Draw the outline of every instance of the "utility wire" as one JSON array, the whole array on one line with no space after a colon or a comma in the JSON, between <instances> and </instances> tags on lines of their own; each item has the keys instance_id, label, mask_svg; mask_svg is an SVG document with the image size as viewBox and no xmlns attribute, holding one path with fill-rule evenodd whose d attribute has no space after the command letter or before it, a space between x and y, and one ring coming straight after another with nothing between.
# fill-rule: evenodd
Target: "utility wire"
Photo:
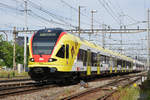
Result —
<instances>
[{"instance_id":1,"label":"utility wire","mask_svg":"<svg viewBox=\"0 0 150 100\"><path fill-rule=\"evenodd\" d=\"M120 13L119 11L118 13L116 9L115 12L116 12L120 15L122 14L125 18L126 17L131 20L135 23L140 22L138 21L132 17L127 14L124 13L124 12L118 3L117 0L113 0L115 1L117 6L114 6L110 0L108 0L109 4L112 5L113 9L114 8L118 7L116 8L120 9ZM125 24L125 26L126 26L126 25Z\"/></svg>"},{"instance_id":2,"label":"utility wire","mask_svg":"<svg viewBox=\"0 0 150 100\"><path fill-rule=\"evenodd\" d=\"M78 9L70 5L70 4L63 0L60 1L66 5L64 6L67 6L72 9L76 12L78 13ZM86 18L90 19L91 18L87 15L81 12L80 14ZM100 22L99 21L99 20L94 19L95 23L99 24L103 24ZM83 22L81 22L87 25L91 25L92 24L88 24Z\"/></svg>"},{"instance_id":3,"label":"utility wire","mask_svg":"<svg viewBox=\"0 0 150 100\"><path fill-rule=\"evenodd\" d=\"M116 18L110 10L105 6L107 6L104 1L103 3L101 0L98 0L99 4L102 5L112 18L120 25L119 21L118 23L118 18Z\"/></svg>"},{"instance_id":4,"label":"utility wire","mask_svg":"<svg viewBox=\"0 0 150 100\"><path fill-rule=\"evenodd\" d=\"M62 19L62 16L59 16L54 14L40 6L36 4L29 0L27 1L31 4L29 5L39 10L40 11L41 11L47 14L53 18L58 20L64 23L69 25L74 28L75 28L77 27L71 24L67 24L69 23L65 21Z\"/></svg>"},{"instance_id":5,"label":"utility wire","mask_svg":"<svg viewBox=\"0 0 150 100\"><path fill-rule=\"evenodd\" d=\"M113 6L113 4L108 0L108 2L105 0L103 0L103 1L108 8L116 18L120 17L117 15L120 13L116 14L117 13L116 9L115 11L111 8L110 4L111 5ZM116 7L112 7L114 8Z\"/></svg>"},{"instance_id":6,"label":"utility wire","mask_svg":"<svg viewBox=\"0 0 150 100\"><path fill-rule=\"evenodd\" d=\"M55 21L51 19L51 20L48 19L41 16L37 14L32 11L30 11L32 12L28 14L31 16L35 16L47 22L56 24L64 26L71 26L69 25L63 24Z\"/></svg>"},{"instance_id":7,"label":"utility wire","mask_svg":"<svg viewBox=\"0 0 150 100\"><path fill-rule=\"evenodd\" d=\"M0 3L0 6L5 8L9 10L16 11L22 12L19 10L21 9L15 8L17 7L12 6L2 3Z\"/></svg>"},{"instance_id":8,"label":"utility wire","mask_svg":"<svg viewBox=\"0 0 150 100\"><path fill-rule=\"evenodd\" d=\"M40 11L41 11L50 16L54 19L59 20L59 21L64 23L65 24L66 24L71 27L75 28L77 27L73 25L68 23L68 22L65 21L69 19L70 18L65 18L62 16L61 16L54 14L40 6L41 5L36 4L29 0L26 1L29 2L28 6L30 6ZM15 0L15 1L19 3L23 3L21 1ZM32 10L32 12L33 12L33 11ZM43 18L44 18L44 17L43 16ZM46 21L46 20L45 19L45 21ZM13 0L13 1L14 1L14 0Z\"/></svg>"},{"instance_id":9,"label":"utility wire","mask_svg":"<svg viewBox=\"0 0 150 100\"><path fill-rule=\"evenodd\" d=\"M37 14L32 11L29 12L31 13L27 14L33 17L34 17L34 16L39 18L45 21L46 22L52 23L64 26L71 26L69 25L64 24L54 21L55 20L50 20L41 16ZM22 12L22 10L21 9L17 9L17 8L3 3L0 3L0 6L2 6L8 9L13 11Z\"/></svg>"}]
</instances>

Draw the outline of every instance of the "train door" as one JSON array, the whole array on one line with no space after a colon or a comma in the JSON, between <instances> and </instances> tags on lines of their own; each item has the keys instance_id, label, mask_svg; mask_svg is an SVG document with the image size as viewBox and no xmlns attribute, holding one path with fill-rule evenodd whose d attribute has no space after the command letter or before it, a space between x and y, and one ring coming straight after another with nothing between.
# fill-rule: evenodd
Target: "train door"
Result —
<instances>
[{"instance_id":1,"label":"train door","mask_svg":"<svg viewBox=\"0 0 150 100\"><path fill-rule=\"evenodd\" d=\"M70 64L69 57L70 59L69 54L69 50L70 52L69 48L69 44L66 44L65 49L65 58L66 66L70 66Z\"/></svg>"},{"instance_id":2,"label":"train door","mask_svg":"<svg viewBox=\"0 0 150 100\"><path fill-rule=\"evenodd\" d=\"M56 55L56 57L60 58L58 59L59 63L57 63L61 66L65 66L66 62L65 64L65 45L64 44L62 45L61 46Z\"/></svg>"},{"instance_id":3,"label":"train door","mask_svg":"<svg viewBox=\"0 0 150 100\"><path fill-rule=\"evenodd\" d=\"M100 54L98 52L97 57L97 73L99 76L100 72Z\"/></svg>"},{"instance_id":4,"label":"train door","mask_svg":"<svg viewBox=\"0 0 150 100\"><path fill-rule=\"evenodd\" d=\"M110 68L109 69L111 74L113 71L113 60L112 56L110 56L109 65Z\"/></svg>"},{"instance_id":5,"label":"train door","mask_svg":"<svg viewBox=\"0 0 150 100\"><path fill-rule=\"evenodd\" d=\"M115 66L115 73L117 73L118 68L117 59L118 58L114 58Z\"/></svg>"},{"instance_id":6,"label":"train door","mask_svg":"<svg viewBox=\"0 0 150 100\"><path fill-rule=\"evenodd\" d=\"M124 61L122 60L121 59L122 63L122 72L124 72Z\"/></svg>"},{"instance_id":7,"label":"train door","mask_svg":"<svg viewBox=\"0 0 150 100\"><path fill-rule=\"evenodd\" d=\"M89 48L87 51L87 75L91 75L91 52Z\"/></svg>"},{"instance_id":8,"label":"train door","mask_svg":"<svg viewBox=\"0 0 150 100\"><path fill-rule=\"evenodd\" d=\"M125 63L124 67L125 65L125 73L127 70L127 62L125 60L124 64Z\"/></svg>"}]
</instances>

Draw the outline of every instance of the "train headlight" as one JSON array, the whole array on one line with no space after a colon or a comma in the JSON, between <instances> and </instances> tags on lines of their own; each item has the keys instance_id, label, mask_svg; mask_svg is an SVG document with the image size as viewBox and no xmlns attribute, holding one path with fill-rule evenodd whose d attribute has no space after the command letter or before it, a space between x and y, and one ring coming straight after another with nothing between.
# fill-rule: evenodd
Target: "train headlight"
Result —
<instances>
[{"instance_id":1,"label":"train headlight","mask_svg":"<svg viewBox=\"0 0 150 100\"><path fill-rule=\"evenodd\" d=\"M30 58L30 61L33 62L34 62L34 58Z\"/></svg>"},{"instance_id":2,"label":"train headlight","mask_svg":"<svg viewBox=\"0 0 150 100\"><path fill-rule=\"evenodd\" d=\"M52 62L54 60L51 58L47 61Z\"/></svg>"},{"instance_id":3,"label":"train headlight","mask_svg":"<svg viewBox=\"0 0 150 100\"><path fill-rule=\"evenodd\" d=\"M58 59L50 58L49 58L48 62L52 62L57 60Z\"/></svg>"}]
</instances>

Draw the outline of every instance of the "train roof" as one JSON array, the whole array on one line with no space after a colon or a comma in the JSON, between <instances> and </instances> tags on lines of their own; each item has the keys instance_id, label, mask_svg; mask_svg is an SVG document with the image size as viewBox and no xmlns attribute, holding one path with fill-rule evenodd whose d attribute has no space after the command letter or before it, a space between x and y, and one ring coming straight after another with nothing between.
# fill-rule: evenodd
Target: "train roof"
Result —
<instances>
[{"instance_id":1,"label":"train roof","mask_svg":"<svg viewBox=\"0 0 150 100\"><path fill-rule=\"evenodd\" d=\"M92 43L86 40L74 35L75 34L68 33L72 36L73 36L72 40L76 38L77 41L82 44L88 46L97 50L100 50L101 52L101 54L108 56L117 57L115 58L122 59L127 61L131 61L134 62L135 60L122 54L118 53L108 49L105 49L99 45ZM48 31L53 32L59 32L60 33L65 31L61 28L44 28L46 29L41 29L37 31L37 33L42 32L50 32ZM141 62L137 61L135 61L139 63Z\"/></svg>"},{"instance_id":2,"label":"train roof","mask_svg":"<svg viewBox=\"0 0 150 100\"><path fill-rule=\"evenodd\" d=\"M46 29L41 29L37 31L37 33L42 32L59 32L60 33L65 31L61 28L44 28Z\"/></svg>"},{"instance_id":3,"label":"train roof","mask_svg":"<svg viewBox=\"0 0 150 100\"><path fill-rule=\"evenodd\" d=\"M108 56L110 56L115 57L119 59L123 59L124 60L133 62L135 60L131 58L119 53L113 51L108 49L106 49L102 47L101 46L94 43L92 43L79 37L72 34L70 34L76 37L77 41L84 45L88 46L97 50L100 50L101 52L101 54ZM67 33L68 33L68 32L67 31Z\"/></svg>"}]
</instances>

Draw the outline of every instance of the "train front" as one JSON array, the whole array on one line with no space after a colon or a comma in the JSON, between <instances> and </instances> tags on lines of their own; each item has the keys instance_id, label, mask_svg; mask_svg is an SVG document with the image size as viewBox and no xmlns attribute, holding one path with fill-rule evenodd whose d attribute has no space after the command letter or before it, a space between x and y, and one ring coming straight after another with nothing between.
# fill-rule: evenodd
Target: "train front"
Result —
<instances>
[{"instance_id":1,"label":"train front","mask_svg":"<svg viewBox=\"0 0 150 100\"><path fill-rule=\"evenodd\" d=\"M56 59L51 55L54 53L54 49L56 46L58 40L63 33L64 33L62 29L44 29L36 32L32 37L30 41L29 52L30 53L28 65L29 69L29 74L31 78L32 79L36 81L41 81L48 80L50 76L52 78L57 75L54 74L57 72L57 68L55 67L57 59Z\"/></svg>"}]
</instances>

